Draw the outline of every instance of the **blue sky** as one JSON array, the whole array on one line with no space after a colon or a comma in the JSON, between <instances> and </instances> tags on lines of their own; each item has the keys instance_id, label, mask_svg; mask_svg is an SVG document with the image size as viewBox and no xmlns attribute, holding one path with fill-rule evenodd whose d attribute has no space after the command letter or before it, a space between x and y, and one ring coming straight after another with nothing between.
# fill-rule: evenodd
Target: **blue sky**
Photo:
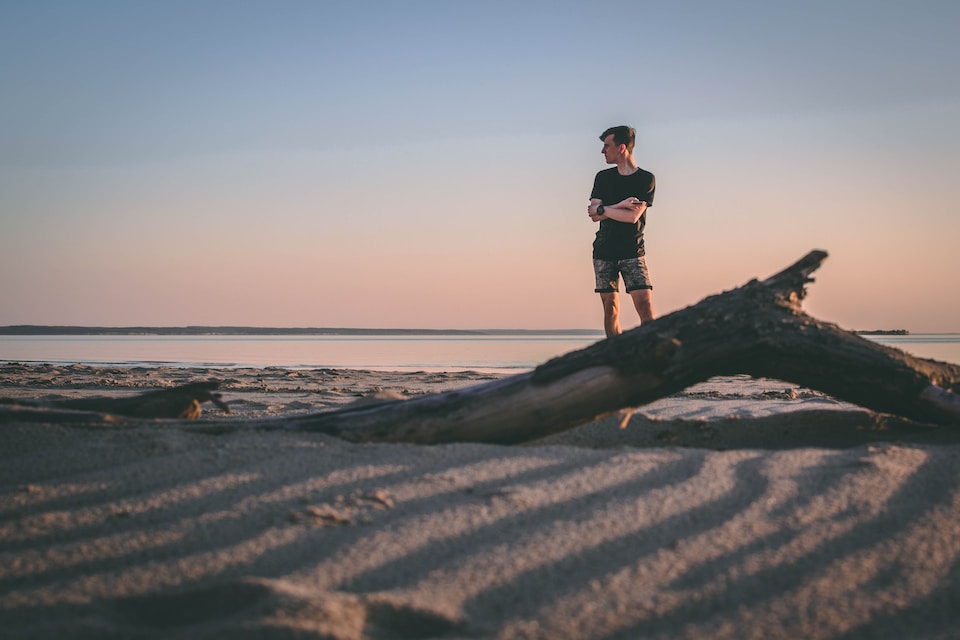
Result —
<instances>
[{"instance_id":1,"label":"blue sky","mask_svg":"<svg viewBox=\"0 0 960 640\"><path fill-rule=\"evenodd\" d=\"M955 177L960 166L960 50L953 32L960 21L960 6L950 2L456 2L8 2L0 3L0 244L0 324L238 324L292 326L598 328L601 324L588 253L594 230L584 211L594 172L604 168L597 134L615 123L638 127L637 161L658 176L657 204L649 214L647 243L658 311L667 313L756 276L767 276L815 247L832 253L808 299L811 312L850 328L906 328L916 331L960 331L960 299L952 265L960 232Z\"/></svg>"}]
</instances>

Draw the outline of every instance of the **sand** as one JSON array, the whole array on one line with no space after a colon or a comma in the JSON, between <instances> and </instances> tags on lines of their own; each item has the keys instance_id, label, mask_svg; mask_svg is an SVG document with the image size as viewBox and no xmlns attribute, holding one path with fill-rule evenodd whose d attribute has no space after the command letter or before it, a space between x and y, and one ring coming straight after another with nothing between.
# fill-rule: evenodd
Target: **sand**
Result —
<instances>
[{"instance_id":1,"label":"sand","mask_svg":"<svg viewBox=\"0 0 960 640\"><path fill-rule=\"evenodd\" d=\"M3 421L0 417L0 638L946 638L960 636L960 441L950 428L935 429L868 412L787 383L739 377L716 379L636 411L622 430L615 416L526 446L351 444L315 434L216 428L227 414L211 406L192 427L173 427L161 420L128 429ZM216 377L234 417L257 417L326 410L384 390L416 396L492 380L493 374L261 369L226 370L140 369L0 364L0 397L39 400L131 393Z\"/></svg>"}]
</instances>

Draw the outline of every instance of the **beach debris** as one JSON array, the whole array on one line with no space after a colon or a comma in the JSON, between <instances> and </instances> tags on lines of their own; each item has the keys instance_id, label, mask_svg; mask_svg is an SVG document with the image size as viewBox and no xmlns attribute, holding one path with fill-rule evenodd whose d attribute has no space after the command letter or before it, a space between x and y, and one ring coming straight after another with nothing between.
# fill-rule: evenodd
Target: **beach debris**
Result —
<instances>
[{"instance_id":1,"label":"beach debris","mask_svg":"<svg viewBox=\"0 0 960 640\"><path fill-rule=\"evenodd\" d=\"M393 508L395 503L391 495L386 490L378 489L361 495L361 499L381 505L386 508Z\"/></svg>"},{"instance_id":2,"label":"beach debris","mask_svg":"<svg viewBox=\"0 0 960 640\"><path fill-rule=\"evenodd\" d=\"M325 504L323 505L306 507L303 512L306 517L313 520L317 523L326 526L332 525L351 524L353 523L349 516L329 505Z\"/></svg>"},{"instance_id":3,"label":"beach debris","mask_svg":"<svg viewBox=\"0 0 960 640\"><path fill-rule=\"evenodd\" d=\"M358 392L354 394L358 399L351 402L349 406L354 407L371 406L406 400L406 396L397 391L389 390L384 390L379 387L375 387L372 393L368 393Z\"/></svg>"},{"instance_id":4,"label":"beach debris","mask_svg":"<svg viewBox=\"0 0 960 640\"><path fill-rule=\"evenodd\" d=\"M3 402L8 405L21 405L46 411L38 412L36 418L56 419L55 410L67 410L71 412L85 412L137 418L161 418L194 420L200 416L202 411L201 403L210 402L229 414L229 408L222 400L222 394L213 392L219 388L219 382L214 380L196 382L125 397L99 397L56 400L42 403L17 400ZM0 412L0 420L6 414L11 417L16 414L22 420L24 413ZM75 419L81 416L65 415L64 420Z\"/></svg>"},{"instance_id":5,"label":"beach debris","mask_svg":"<svg viewBox=\"0 0 960 640\"><path fill-rule=\"evenodd\" d=\"M620 430L626 429L630 421L637 410L635 407L627 407L616 412Z\"/></svg>"},{"instance_id":6,"label":"beach debris","mask_svg":"<svg viewBox=\"0 0 960 640\"><path fill-rule=\"evenodd\" d=\"M306 522L315 526L328 526L351 525L357 523L363 524L371 521L371 512L380 510L393 508L395 504L393 497L386 490L378 489L373 491L363 492L358 492L348 496L338 495L329 503L308 506L301 510L295 511L290 515L291 522L296 523Z\"/></svg>"}]
</instances>

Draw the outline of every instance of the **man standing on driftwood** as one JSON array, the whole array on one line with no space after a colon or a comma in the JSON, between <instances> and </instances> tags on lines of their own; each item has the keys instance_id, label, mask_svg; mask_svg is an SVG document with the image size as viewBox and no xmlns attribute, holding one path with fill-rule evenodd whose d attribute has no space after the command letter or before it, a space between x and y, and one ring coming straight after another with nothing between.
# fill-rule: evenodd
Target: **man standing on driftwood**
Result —
<instances>
[{"instance_id":1,"label":"man standing on driftwood","mask_svg":"<svg viewBox=\"0 0 960 640\"><path fill-rule=\"evenodd\" d=\"M604 328L608 338L621 333L619 318L619 278L623 278L626 291L631 298L642 323L654 319L651 282L646 264L643 234L645 226L647 208L653 205L655 178L652 173L639 168L633 157L636 130L627 126L616 126L606 130L599 138L603 143L602 152L607 163L617 166L599 172L596 176L587 212L591 220L600 223L593 246L593 259L596 278L596 292L600 294L604 312Z\"/></svg>"}]
</instances>

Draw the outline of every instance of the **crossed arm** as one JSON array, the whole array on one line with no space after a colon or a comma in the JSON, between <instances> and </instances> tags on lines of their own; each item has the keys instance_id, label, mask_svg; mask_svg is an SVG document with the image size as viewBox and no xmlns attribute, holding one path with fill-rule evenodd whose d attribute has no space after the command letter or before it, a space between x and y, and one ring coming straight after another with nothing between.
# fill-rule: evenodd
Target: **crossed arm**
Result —
<instances>
[{"instance_id":1,"label":"crossed arm","mask_svg":"<svg viewBox=\"0 0 960 640\"><path fill-rule=\"evenodd\" d=\"M646 209L647 203L635 197L630 197L614 205L604 205L604 215L598 215L597 210L602 201L593 197L587 209L588 215L592 221L597 222L604 219L610 219L622 222L633 223L637 222Z\"/></svg>"}]
</instances>

